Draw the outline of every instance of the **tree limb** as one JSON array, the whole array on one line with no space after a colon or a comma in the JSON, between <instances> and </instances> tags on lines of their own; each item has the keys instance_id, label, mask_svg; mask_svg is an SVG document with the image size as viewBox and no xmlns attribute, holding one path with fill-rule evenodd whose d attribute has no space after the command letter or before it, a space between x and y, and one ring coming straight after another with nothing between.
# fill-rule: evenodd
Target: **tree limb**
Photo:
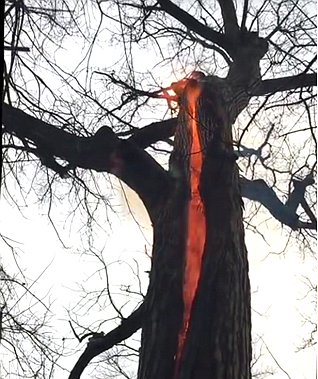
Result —
<instances>
[{"instance_id":1,"label":"tree limb","mask_svg":"<svg viewBox=\"0 0 318 379\"><path fill-rule=\"evenodd\" d=\"M304 223L299 221L299 217L296 212L297 207L302 201L303 197L299 195L299 189L303 190L303 186L297 186L288 198L293 200L291 201L287 200L285 204L280 201L273 189L268 186L265 181L261 179L255 180L249 180L241 175L240 179L241 191L242 196L252 200L257 201L263 205L277 220L295 230L303 228L305 224L307 229L316 229L317 223ZM295 204L295 199L297 199L297 204ZM301 193L304 197L304 192ZM310 183L305 182L309 185Z\"/></svg>"},{"instance_id":2,"label":"tree limb","mask_svg":"<svg viewBox=\"0 0 318 379\"><path fill-rule=\"evenodd\" d=\"M153 123L135 131L133 135L128 140L136 144L141 148L145 148L159 141L164 141L173 136L175 132L175 130L177 123L177 119L175 118L162 121Z\"/></svg>"},{"instance_id":3,"label":"tree limb","mask_svg":"<svg viewBox=\"0 0 318 379\"><path fill-rule=\"evenodd\" d=\"M239 28L237 20L236 11L232 0L218 0L219 5L220 5L222 16L224 22L224 26L225 34L234 39L238 36L239 32Z\"/></svg>"},{"instance_id":4,"label":"tree limb","mask_svg":"<svg viewBox=\"0 0 318 379\"><path fill-rule=\"evenodd\" d=\"M273 94L280 91L285 91L305 87L312 87L317 85L317 73L311 73L309 74L303 74L274 79L265 80L261 81L257 87L251 91L252 96L262 96L268 94Z\"/></svg>"},{"instance_id":5,"label":"tree limb","mask_svg":"<svg viewBox=\"0 0 318 379\"><path fill-rule=\"evenodd\" d=\"M297 208L304 198L305 193L307 186L314 184L314 180L311 172L309 175L302 180L299 180L293 179L292 182L294 186L294 189L290 194L286 203L286 205L291 211L296 212Z\"/></svg>"},{"instance_id":6,"label":"tree limb","mask_svg":"<svg viewBox=\"0 0 318 379\"><path fill-rule=\"evenodd\" d=\"M68 168L78 167L112 173L122 180L138 194L145 205L152 221L155 213L160 209L160 202L167 196L171 183L171 179L167 172L146 152L130 141L119 139L109 127L101 127L93 137L80 137L69 133L57 127L35 118L16 108L3 103L3 118L4 132L11 134L28 143L36 146L36 153L43 163L51 161L50 167L54 166L52 162L57 157L69 162Z\"/></svg>"},{"instance_id":7,"label":"tree limb","mask_svg":"<svg viewBox=\"0 0 318 379\"><path fill-rule=\"evenodd\" d=\"M243 11L241 23L241 28L242 30L246 28L246 21L249 8L249 0L244 0Z\"/></svg>"},{"instance_id":8,"label":"tree limb","mask_svg":"<svg viewBox=\"0 0 318 379\"><path fill-rule=\"evenodd\" d=\"M211 28L203 24L202 24L187 12L180 8L169 0L159 0L158 2L163 10L182 24L190 30L196 33L202 37L210 41L227 50L230 46L228 40L225 35L215 31Z\"/></svg>"},{"instance_id":9,"label":"tree limb","mask_svg":"<svg viewBox=\"0 0 318 379\"><path fill-rule=\"evenodd\" d=\"M68 379L79 379L84 370L92 359L102 353L128 338L139 329L141 328L145 313L144 310L145 308L144 303L127 318L122 321L121 325L114 329L110 332L103 336L101 333L96 333L95 337L90 338L86 348L71 371Z\"/></svg>"}]
</instances>

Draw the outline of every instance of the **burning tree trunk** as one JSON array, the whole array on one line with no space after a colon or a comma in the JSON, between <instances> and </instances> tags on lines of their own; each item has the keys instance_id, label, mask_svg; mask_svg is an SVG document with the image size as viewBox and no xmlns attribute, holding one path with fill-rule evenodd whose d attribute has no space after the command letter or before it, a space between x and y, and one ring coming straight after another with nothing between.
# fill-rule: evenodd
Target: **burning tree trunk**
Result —
<instances>
[{"instance_id":1,"label":"burning tree trunk","mask_svg":"<svg viewBox=\"0 0 318 379\"><path fill-rule=\"evenodd\" d=\"M222 98L221 81L216 82L213 90L211 84L190 79L181 100L174 149L171 157L170 171L174 179L174 185L154 225L154 238L153 263L148 294L148 316L144 322L139 372L138 379L158 379L249 378L251 353L250 293L248 274L247 252L245 247L240 194L238 182L238 172L233 151L231 131L231 113L227 108L226 101Z\"/></svg>"}]
</instances>

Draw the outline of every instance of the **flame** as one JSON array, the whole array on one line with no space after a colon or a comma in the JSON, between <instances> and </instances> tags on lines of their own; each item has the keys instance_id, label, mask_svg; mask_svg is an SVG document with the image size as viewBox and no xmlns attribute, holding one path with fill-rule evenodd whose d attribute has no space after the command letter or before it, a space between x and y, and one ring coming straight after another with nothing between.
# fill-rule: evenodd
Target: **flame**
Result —
<instances>
[{"instance_id":1,"label":"flame","mask_svg":"<svg viewBox=\"0 0 318 379\"><path fill-rule=\"evenodd\" d=\"M183 294L184 310L182 327L179 333L178 346L176 357L176 364L175 371L177 375L187 335L193 302L197 289L201 271L201 265L205 242L206 234L206 224L204 207L199 190L199 186L203 159L202 152L202 148L199 135L199 129L197 105L197 100L202 89L198 85L193 88L189 89L187 99L189 116L188 117L188 126L190 129L192 139L190 159L190 175L191 197L188 207L188 223L187 240L185 256L185 265L183 289Z\"/></svg>"},{"instance_id":2,"label":"flame","mask_svg":"<svg viewBox=\"0 0 318 379\"><path fill-rule=\"evenodd\" d=\"M180 98L182 95L188 82L188 78L184 78L184 79L171 83L170 87L168 88L163 89L161 95L160 93L160 97L166 99L168 104L168 107L172 110L176 110L178 107Z\"/></svg>"}]
</instances>

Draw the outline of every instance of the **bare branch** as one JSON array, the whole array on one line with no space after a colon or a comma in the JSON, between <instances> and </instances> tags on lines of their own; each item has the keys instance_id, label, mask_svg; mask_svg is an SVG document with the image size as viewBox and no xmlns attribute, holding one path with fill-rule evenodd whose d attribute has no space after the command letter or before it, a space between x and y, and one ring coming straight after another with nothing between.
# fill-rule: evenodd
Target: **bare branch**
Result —
<instances>
[{"instance_id":1,"label":"bare branch","mask_svg":"<svg viewBox=\"0 0 318 379\"><path fill-rule=\"evenodd\" d=\"M96 333L96 335L89 339L89 341L85 350L80 357L69 375L69 379L79 379L84 370L92 359L102 353L128 338L139 329L141 328L144 315L144 308L145 310L144 303L127 318L122 321L121 325L114 329L110 332L103 336L102 333Z\"/></svg>"},{"instance_id":2,"label":"bare branch","mask_svg":"<svg viewBox=\"0 0 318 379\"><path fill-rule=\"evenodd\" d=\"M243 11L241 23L241 29L244 30L242 29L246 28L246 22L247 16L249 5L249 0L244 0Z\"/></svg>"},{"instance_id":3,"label":"bare branch","mask_svg":"<svg viewBox=\"0 0 318 379\"><path fill-rule=\"evenodd\" d=\"M33 117L4 103L3 108L3 116L4 132L10 133L22 140L27 140L37 146L37 155L46 161L58 157L70 163L68 168L78 167L95 170L99 172L109 172L116 176L137 192L152 217L160 202L159 199L166 195L170 180L169 176L159 164L147 153L129 141L119 139L109 127L101 127L93 137L79 137ZM145 179L144 172L148 173Z\"/></svg>"},{"instance_id":4,"label":"bare branch","mask_svg":"<svg viewBox=\"0 0 318 379\"><path fill-rule=\"evenodd\" d=\"M305 198L304 197L301 201L302 208L303 208L310 220L313 226L315 226L315 230L317 227L317 219L316 217L310 208Z\"/></svg>"},{"instance_id":5,"label":"bare branch","mask_svg":"<svg viewBox=\"0 0 318 379\"><path fill-rule=\"evenodd\" d=\"M241 190L242 196L259 202L269 210L269 211L277 220L295 230L302 228L311 229L316 229L317 224L313 223L304 223L299 221L296 209L303 199L304 193L299 191L300 187L296 187L290 195L289 199L285 204L280 201L273 189L268 186L265 181L261 179L255 180L249 180L244 177L240 177ZM312 184L313 183L306 180L304 186Z\"/></svg>"},{"instance_id":6,"label":"bare branch","mask_svg":"<svg viewBox=\"0 0 318 379\"><path fill-rule=\"evenodd\" d=\"M290 76L281 78L264 80L259 84L259 86L251 91L253 96L260 96L268 94L272 94L281 91L285 91L305 87L312 87L317 85L317 73L311 73L309 74L303 74L294 76Z\"/></svg>"},{"instance_id":7,"label":"bare branch","mask_svg":"<svg viewBox=\"0 0 318 379\"><path fill-rule=\"evenodd\" d=\"M198 34L202 37L218 45L226 50L229 48L229 43L225 35L214 31L214 30L198 21L192 16L188 13L177 6L169 0L159 0L158 2L163 10L171 16L177 20L189 29Z\"/></svg>"},{"instance_id":8,"label":"bare branch","mask_svg":"<svg viewBox=\"0 0 318 379\"><path fill-rule=\"evenodd\" d=\"M238 36L239 32L239 28L237 20L236 11L232 0L218 0L219 5L220 5L222 16L223 17L225 34L231 36L229 37L234 38Z\"/></svg>"},{"instance_id":9,"label":"bare branch","mask_svg":"<svg viewBox=\"0 0 318 379\"><path fill-rule=\"evenodd\" d=\"M4 46L3 49L7 51L24 52L30 52L30 48L21 46Z\"/></svg>"},{"instance_id":10,"label":"bare branch","mask_svg":"<svg viewBox=\"0 0 318 379\"><path fill-rule=\"evenodd\" d=\"M173 119L165 120L160 122L156 122L135 131L133 135L128 140L136 144L141 148L145 148L159 141L164 141L173 136L176 128L177 120L176 118L171 118Z\"/></svg>"}]
</instances>

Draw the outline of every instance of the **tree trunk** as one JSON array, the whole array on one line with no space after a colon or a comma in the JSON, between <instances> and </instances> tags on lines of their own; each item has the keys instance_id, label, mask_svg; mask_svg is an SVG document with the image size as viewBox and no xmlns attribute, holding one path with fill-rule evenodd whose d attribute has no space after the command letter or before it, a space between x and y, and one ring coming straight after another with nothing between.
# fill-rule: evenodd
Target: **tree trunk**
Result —
<instances>
[{"instance_id":1,"label":"tree trunk","mask_svg":"<svg viewBox=\"0 0 318 379\"><path fill-rule=\"evenodd\" d=\"M212 87L203 85L197 103L199 116L198 120L203 152L203 162L199 190L204 206L206 235L200 275L192 306L184 344L180 354L180 333L184 320L184 310L183 291L188 228L187 223L188 207L191 196L189 186L189 155L191 140L188 127L185 123L189 123L189 104L185 101L181 104L176 133L174 150L172 154L170 171L174 179L173 188L167 189L167 197L154 223L154 236L153 259L147 301L147 315L143 327L138 379L250 379L251 341L250 296L247 255L244 241L241 202L238 180L238 171L232 145L231 125L233 117L222 99L222 94L208 89ZM188 84L185 91L191 91Z\"/></svg>"}]
</instances>

